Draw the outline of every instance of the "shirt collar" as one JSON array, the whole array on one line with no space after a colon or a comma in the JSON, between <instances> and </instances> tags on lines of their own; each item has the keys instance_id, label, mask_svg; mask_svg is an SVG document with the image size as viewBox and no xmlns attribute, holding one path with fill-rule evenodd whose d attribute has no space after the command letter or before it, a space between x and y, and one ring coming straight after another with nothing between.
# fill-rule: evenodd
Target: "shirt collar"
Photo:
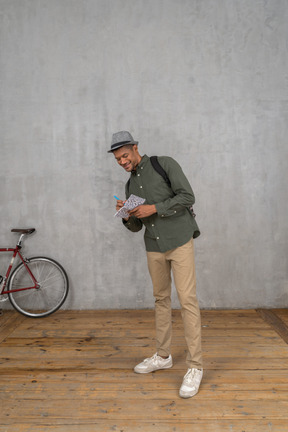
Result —
<instances>
[{"instance_id":1,"label":"shirt collar","mask_svg":"<svg viewBox=\"0 0 288 432\"><path fill-rule=\"evenodd\" d=\"M145 153L142 158L140 162L137 166L135 171L132 171L132 174L136 174L138 170L145 166L149 160L149 158Z\"/></svg>"}]
</instances>

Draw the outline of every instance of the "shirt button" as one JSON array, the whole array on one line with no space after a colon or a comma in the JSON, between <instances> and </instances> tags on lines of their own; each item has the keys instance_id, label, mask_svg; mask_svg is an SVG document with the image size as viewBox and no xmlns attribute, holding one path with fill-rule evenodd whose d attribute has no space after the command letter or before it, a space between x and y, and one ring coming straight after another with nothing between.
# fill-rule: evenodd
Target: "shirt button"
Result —
<instances>
[{"instance_id":1,"label":"shirt button","mask_svg":"<svg viewBox=\"0 0 288 432\"><path fill-rule=\"evenodd\" d=\"M137 176L140 176L140 174L137 174Z\"/></svg>"},{"instance_id":2,"label":"shirt button","mask_svg":"<svg viewBox=\"0 0 288 432\"><path fill-rule=\"evenodd\" d=\"M143 169L143 167L140 168Z\"/></svg>"},{"instance_id":3,"label":"shirt button","mask_svg":"<svg viewBox=\"0 0 288 432\"><path fill-rule=\"evenodd\" d=\"M175 214L177 211L174 211Z\"/></svg>"},{"instance_id":4,"label":"shirt button","mask_svg":"<svg viewBox=\"0 0 288 432\"><path fill-rule=\"evenodd\" d=\"M156 237L157 240L159 240L159 237Z\"/></svg>"},{"instance_id":5,"label":"shirt button","mask_svg":"<svg viewBox=\"0 0 288 432\"><path fill-rule=\"evenodd\" d=\"M142 186L139 187L142 188Z\"/></svg>"},{"instance_id":6,"label":"shirt button","mask_svg":"<svg viewBox=\"0 0 288 432\"><path fill-rule=\"evenodd\" d=\"M152 228L153 227L156 225L152 224Z\"/></svg>"},{"instance_id":7,"label":"shirt button","mask_svg":"<svg viewBox=\"0 0 288 432\"><path fill-rule=\"evenodd\" d=\"M161 216L162 217L164 217L163 213Z\"/></svg>"}]
</instances>

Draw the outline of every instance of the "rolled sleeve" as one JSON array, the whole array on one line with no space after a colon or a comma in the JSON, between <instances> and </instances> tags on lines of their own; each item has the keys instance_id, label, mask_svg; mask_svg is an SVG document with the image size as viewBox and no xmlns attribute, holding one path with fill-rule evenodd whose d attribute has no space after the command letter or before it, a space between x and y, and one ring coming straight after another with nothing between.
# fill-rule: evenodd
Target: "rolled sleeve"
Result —
<instances>
[{"instance_id":1,"label":"rolled sleeve","mask_svg":"<svg viewBox=\"0 0 288 432\"><path fill-rule=\"evenodd\" d=\"M127 221L123 219L122 220L123 223L125 227L129 230L133 232L137 232L141 230L143 225L142 221L133 216L131 216Z\"/></svg>"}]
</instances>

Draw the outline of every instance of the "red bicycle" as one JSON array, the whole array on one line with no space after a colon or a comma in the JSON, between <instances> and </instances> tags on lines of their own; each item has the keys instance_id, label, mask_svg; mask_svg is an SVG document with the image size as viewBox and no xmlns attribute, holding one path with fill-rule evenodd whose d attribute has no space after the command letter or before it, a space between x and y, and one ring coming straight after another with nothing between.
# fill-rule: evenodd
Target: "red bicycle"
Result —
<instances>
[{"instance_id":1,"label":"red bicycle","mask_svg":"<svg viewBox=\"0 0 288 432\"><path fill-rule=\"evenodd\" d=\"M10 231L20 234L16 247L0 248L0 252L12 252L13 255L5 277L0 276L0 301L4 301L9 299L13 307L19 312L26 316L35 318L48 316L58 310L63 304L67 297L69 289L69 282L66 272L60 264L53 259L44 257L25 258L21 253L24 237L35 232L34 228L28 229L13 229ZM11 272L15 259L18 255L21 261L19 265Z\"/></svg>"}]
</instances>

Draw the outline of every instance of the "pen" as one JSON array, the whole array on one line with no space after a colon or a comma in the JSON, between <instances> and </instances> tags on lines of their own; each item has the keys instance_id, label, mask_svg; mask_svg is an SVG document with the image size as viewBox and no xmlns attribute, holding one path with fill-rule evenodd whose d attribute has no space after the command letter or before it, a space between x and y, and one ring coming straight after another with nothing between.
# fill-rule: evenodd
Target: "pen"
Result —
<instances>
[{"instance_id":1,"label":"pen","mask_svg":"<svg viewBox=\"0 0 288 432\"><path fill-rule=\"evenodd\" d=\"M115 199L120 201L120 197L119 199L118 197L114 195L114 197Z\"/></svg>"}]
</instances>

